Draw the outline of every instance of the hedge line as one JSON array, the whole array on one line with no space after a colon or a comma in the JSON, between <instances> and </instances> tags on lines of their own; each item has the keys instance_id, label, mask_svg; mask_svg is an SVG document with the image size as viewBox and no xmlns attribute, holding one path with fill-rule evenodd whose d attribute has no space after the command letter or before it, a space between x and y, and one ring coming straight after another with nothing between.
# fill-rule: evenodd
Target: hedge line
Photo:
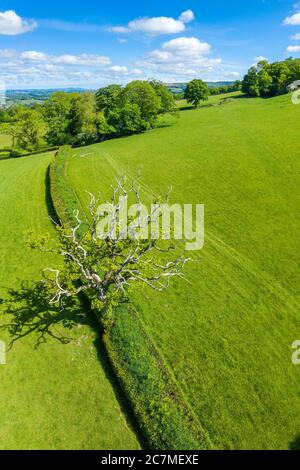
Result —
<instances>
[{"instance_id":1,"label":"hedge line","mask_svg":"<svg viewBox=\"0 0 300 470\"><path fill-rule=\"evenodd\" d=\"M77 208L78 203L77 202L76 196L67 180L66 173L67 166L69 163L71 155L71 146L64 146L59 149L54 158L50 166L50 191L54 207L57 215L61 223L65 226L74 225L75 223L74 212Z\"/></svg>"},{"instance_id":2,"label":"hedge line","mask_svg":"<svg viewBox=\"0 0 300 470\"><path fill-rule=\"evenodd\" d=\"M116 320L113 326L103 334L103 341L109 357L120 384L129 402L143 434L148 444L149 448L159 450L203 450L212 448L209 438L202 427L175 380L170 370L146 332L144 327L133 305L121 305L116 312ZM50 172L51 184L51 193L54 206L62 223L68 224L72 221L73 213L78 203L74 194L67 180L65 171L71 156L71 147L63 147L57 154L52 163ZM101 325L101 312L95 312Z\"/></svg>"}]
</instances>

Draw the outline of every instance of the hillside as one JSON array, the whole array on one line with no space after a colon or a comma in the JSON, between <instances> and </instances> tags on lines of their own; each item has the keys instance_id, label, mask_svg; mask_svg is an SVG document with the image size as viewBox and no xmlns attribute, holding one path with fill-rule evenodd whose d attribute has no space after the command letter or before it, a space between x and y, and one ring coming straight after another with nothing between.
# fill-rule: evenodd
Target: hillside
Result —
<instances>
[{"instance_id":1,"label":"hillside","mask_svg":"<svg viewBox=\"0 0 300 470\"><path fill-rule=\"evenodd\" d=\"M79 302L64 312L65 320L62 324L62 314L57 311L48 309L54 324L45 336L45 343L34 349L40 336L38 331L19 339L7 356L7 366L0 366L0 449L109 449L113 448L128 449L138 449L139 444L124 415L115 393L108 366L105 360L93 325L88 317L77 317L84 312ZM0 162L0 217L5 230L1 230L0 258L2 267L0 275L0 296L2 301L9 297L14 301L16 318L38 319L37 315L42 316L47 310L37 293L31 290L32 283L42 278L42 269L57 266L58 261L53 255L32 251L26 244L27 232L32 231L36 236L48 234L55 244L56 234L49 217L51 213L47 172L53 153ZM13 320L13 316L1 315L0 326ZM6 330L1 330L1 340L11 341ZM62 344L57 338L73 338L69 344ZM41 329L46 326L49 317L43 315ZM6 304L0 306L1 313L7 313ZM56 326L54 316L61 319Z\"/></svg>"},{"instance_id":2,"label":"hillside","mask_svg":"<svg viewBox=\"0 0 300 470\"><path fill-rule=\"evenodd\" d=\"M299 437L298 417L300 410L298 370L291 364L291 344L299 335L299 216L299 155L298 132L300 116L298 107L291 104L289 95L269 100L242 98L238 96L225 101L222 106L206 106L201 109L181 111L181 118L172 125L148 133L75 150L68 171L68 177L82 208L87 204L86 189L107 196L114 175L142 173L144 200L151 201L155 194L165 192L171 183L173 187L172 201L179 203L204 203L206 207L206 243L203 251L195 254L196 259L187 270L188 282L176 281L169 292L159 295L146 290L137 293L133 299L150 335L174 372L176 378L216 448L253 449L287 449L295 445Z\"/></svg>"}]
</instances>

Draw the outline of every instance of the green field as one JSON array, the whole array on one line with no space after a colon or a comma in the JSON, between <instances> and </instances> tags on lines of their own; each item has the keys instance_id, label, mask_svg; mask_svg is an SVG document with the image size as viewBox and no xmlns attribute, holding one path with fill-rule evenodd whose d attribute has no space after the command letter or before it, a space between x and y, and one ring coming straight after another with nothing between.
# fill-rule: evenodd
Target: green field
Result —
<instances>
[{"instance_id":1,"label":"green field","mask_svg":"<svg viewBox=\"0 0 300 470\"><path fill-rule=\"evenodd\" d=\"M12 143L12 140L10 136L5 134L0 134L0 150L4 148L10 147Z\"/></svg>"},{"instance_id":2,"label":"green field","mask_svg":"<svg viewBox=\"0 0 300 470\"><path fill-rule=\"evenodd\" d=\"M59 325L52 330L53 334L73 338L69 344L63 344L49 335L46 336L46 343L35 349L38 336L34 334L25 337L16 342L14 348L8 353L6 366L0 366L0 449L138 449L139 445L117 398L108 368L97 340L97 334L89 318L78 319L82 306L78 303L64 313L67 318L77 319L75 327L70 331L67 326ZM7 299L10 289L20 290L22 282L26 281L29 289L32 282L42 278L41 270L46 267L56 267L58 262L52 255L33 251L26 246L26 239L29 229L37 235L48 233L55 243L55 234L47 209L48 198L46 188L46 179L47 169L54 154L43 155L3 161L0 164L0 215L2 226L0 237L0 258L1 262L0 283L0 294L2 299ZM30 300L30 292L27 288L19 305L26 309L33 308L38 299L34 298L33 306ZM0 339L9 342L8 333L0 329ZM8 323L9 317L1 315L0 324Z\"/></svg>"},{"instance_id":3,"label":"green field","mask_svg":"<svg viewBox=\"0 0 300 470\"><path fill-rule=\"evenodd\" d=\"M299 269L300 202L299 189L300 176L299 141L300 107L292 105L288 96L271 99L248 99L236 96L219 106L206 106L198 110L183 110L178 120L172 118L173 126L160 128L145 134L111 141L75 151L67 175L82 209L87 203L86 189L107 197L114 175L141 173L145 201L151 201L154 194L166 192L169 185L173 186L172 201L179 203L204 203L206 207L206 243L203 251L194 255L196 261L187 268L188 282L176 281L170 291L159 295L148 290L138 291L133 299L149 333L172 369L177 380L216 448L229 449L287 449L299 444L300 385L299 380L300 370L291 363L292 343L300 336L299 299L300 274ZM214 97L211 104L217 104L221 99Z\"/></svg>"}]
</instances>

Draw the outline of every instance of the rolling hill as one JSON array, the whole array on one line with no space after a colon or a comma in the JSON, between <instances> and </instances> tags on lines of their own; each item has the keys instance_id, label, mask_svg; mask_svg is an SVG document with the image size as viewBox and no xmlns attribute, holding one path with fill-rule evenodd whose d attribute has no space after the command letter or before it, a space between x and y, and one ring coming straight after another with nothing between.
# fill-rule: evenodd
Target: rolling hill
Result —
<instances>
[{"instance_id":1,"label":"rolling hill","mask_svg":"<svg viewBox=\"0 0 300 470\"><path fill-rule=\"evenodd\" d=\"M298 416L300 411L299 388L299 371L291 362L291 345L299 335L299 216L299 142L298 131L300 118L299 107L292 105L288 96L265 100L231 96L219 105L216 99L198 110L181 111L181 118L169 127L162 127L146 134L106 142L74 151L66 174L81 207L87 206L86 189L109 197L111 182L116 175L135 175L141 172L144 200L149 203L157 193L163 193L172 185L172 201L179 203L204 203L206 207L206 242L204 250L194 255L195 260L187 269L187 282L175 281L171 290L159 295L148 290L138 291L132 299L136 306L149 334L172 369L176 379L216 448L229 449L289 449L299 440Z\"/></svg>"}]
</instances>

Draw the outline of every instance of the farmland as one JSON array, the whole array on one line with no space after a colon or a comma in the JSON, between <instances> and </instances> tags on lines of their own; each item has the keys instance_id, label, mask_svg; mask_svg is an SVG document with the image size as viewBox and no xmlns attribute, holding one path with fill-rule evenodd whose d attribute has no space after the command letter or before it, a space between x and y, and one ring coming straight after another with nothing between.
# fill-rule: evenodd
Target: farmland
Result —
<instances>
[{"instance_id":1,"label":"farmland","mask_svg":"<svg viewBox=\"0 0 300 470\"><path fill-rule=\"evenodd\" d=\"M298 369L291 364L291 345L299 335L299 250L297 241L299 237L299 145L298 132L300 116L298 107L291 104L289 96L270 99L248 99L237 96L223 102L222 106L205 106L197 110L181 111L181 118L168 127L163 127L142 135L110 141L75 151L66 174L82 208L88 204L85 189L108 197L114 175L134 175L141 173L144 200L148 202L172 185L172 201L179 203L204 203L206 207L206 243L203 251L194 255L195 259L186 272L187 282L175 281L171 290L159 295L148 290L135 293L133 300L149 334L172 369L177 380L216 448L247 448L288 449L299 441L298 417L300 409Z\"/></svg>"},{"instance_id":2,"label":"farmland","mask_svg":"<svg viewBox=\"0 0 300 470\"><path fill-rule=\"evenodd\" d=\"M237 93L211 99L197 110L189 109L185 102L180 102L180 117L162 118L159 127L149 132L72 150L65 177L77 200L81 212L89 203L86 191L99 192L104 199L110 196L110 186L116 176L141 174L142 194L145 203L152 202L156 194L164 194L172 184L172 203L206 204L205 247L186 268L186 280L174 280L169 291L156 294L149 289L136 290L131 299L146 331L174 375L175 381L216 449L287 449L299 446L298 418L300 410L298 369L291 363L292 343L299 335L299 205L299 107L291 105L289 95L270 99L248 99ZM68 322L59 322L39 347L35 348L38 338L37 332L18 339L6 360L11 367L1 367L0 449L138 449L140 444L130 422L123 396L106 361L103 348L99 342L99 331L87 306L78 301L63 312ZM25 309L42 307L30 304L30 286L41 278L43 268L57 266L60 262L54 254L31 251L26 242L29 230L36 236L48 234L52 244L58 243L50 216L52 211L47 170L55 154L48 154L1 161L1 221L8 229L1 232L1 297L4 301L0 311L5 314L5 301L17 299ZM57 337L72 337L66 345L58 341ZM1 329L1 338L9 342L9 333ZM0 317L2 326L11 316L5 315ZM12 289L22 294L20 299Z\"/></svg>"}]
</instances>

